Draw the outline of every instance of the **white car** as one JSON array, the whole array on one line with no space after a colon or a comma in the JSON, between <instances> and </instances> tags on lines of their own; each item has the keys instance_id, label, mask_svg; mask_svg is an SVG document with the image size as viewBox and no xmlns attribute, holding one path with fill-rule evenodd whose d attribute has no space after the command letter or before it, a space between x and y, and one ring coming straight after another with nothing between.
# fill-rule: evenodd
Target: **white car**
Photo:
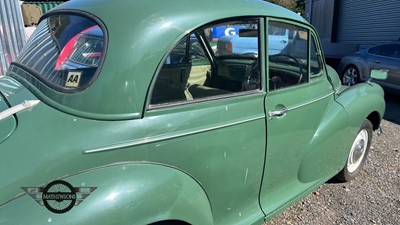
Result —
<instances>
[{"instance_id":1,"label":"white car","mask_svg":"<svg viewBox=\"0 0 400 225\"><path fill-rule=\"evenodd\" d=\"M221 56L233 53L247 55L256 55L258 51L258 39L257 34L254 29L250 28L244 28L239 30L238 34L233 35L229 35L223 36L218 39L217 46L217 55ZM289 29L283 27L275 26L270 26L268 30L269 36L269 44L270 48L268 50L269 55L282 54L291 41L289 39L289 35L293 39L294 35L290 35L289 34Z\"/></svg>"}]
</instances>

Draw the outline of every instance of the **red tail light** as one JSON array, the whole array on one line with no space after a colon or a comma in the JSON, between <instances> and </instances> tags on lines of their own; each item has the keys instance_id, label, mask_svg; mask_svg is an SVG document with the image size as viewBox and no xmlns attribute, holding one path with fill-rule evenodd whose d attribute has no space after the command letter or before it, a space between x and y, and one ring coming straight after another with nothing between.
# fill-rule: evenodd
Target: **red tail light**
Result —
<instances>
[{"instance_id":1,"label":"red tail light","mask_svg":"<svg viewBox=\"0 0 400 225\"><path fill-rule=\"evenodd\" d=\"M69 40L62 50L56 62L55 70L60 70L64 62L67 61L67 60L73 52L75 46L80 35L85 34L85 33L97 28L99 27L97 25L86 29L76 35L71 39Z\"/></svg>"}]
</instances>

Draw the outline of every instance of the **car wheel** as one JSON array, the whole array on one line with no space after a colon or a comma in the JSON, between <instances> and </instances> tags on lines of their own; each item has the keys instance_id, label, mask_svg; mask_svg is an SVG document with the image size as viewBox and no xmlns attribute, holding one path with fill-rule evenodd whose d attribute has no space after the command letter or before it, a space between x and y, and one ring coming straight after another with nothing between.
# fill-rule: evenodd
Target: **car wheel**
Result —
<instances>
[{"instance_id":1,"label":"car wheel","mask_svg":"<svg viewBox=\"0 0 400 225\"><path fill-rule=\"evenodd\" d=\"M352 66L348 66L345 71L342 75L342 84L351 86L358 83L360 78L360 74L358 70L355 66L351 65Z\"/></svg>"},{"instance_id":2,"label":"car wheel","mask_svg":"<svg viewBox=\"0 0 400 225\"><path fill-rule=\"evenodd\" d=\"M342 181L349 181L353 179L358 175L362 168L364 164L368 154L372 138L373 126L369 120L365 120L360 129L352 145L347 159L346 164L342 171L337 175L337 178Z\"/></svg>"}]
</instances>

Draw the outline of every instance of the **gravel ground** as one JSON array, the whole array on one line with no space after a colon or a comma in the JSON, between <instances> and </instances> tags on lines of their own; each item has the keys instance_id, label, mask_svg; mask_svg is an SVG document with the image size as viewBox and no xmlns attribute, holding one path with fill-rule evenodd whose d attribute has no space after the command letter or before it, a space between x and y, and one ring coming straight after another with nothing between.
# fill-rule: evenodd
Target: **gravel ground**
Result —
<instances>
[{"instance_id":1,"label":"gravel ground","mask_svg":"<svg viewBox=\"0 0 400 225\"><path fill-rule=\"evenodd\" d=\"M309 195L284 211L265 225L300 224L314 225L343 224L372 225L376 224L389 225L400 225L400 100L400 96L390 95L386 96L387 107L384 119L381 125L384 133L380 136L374 135L369 155L363 170L357 178L347 183L341 183L335 180L331 180Z\"/></svg>"}]
</instances>

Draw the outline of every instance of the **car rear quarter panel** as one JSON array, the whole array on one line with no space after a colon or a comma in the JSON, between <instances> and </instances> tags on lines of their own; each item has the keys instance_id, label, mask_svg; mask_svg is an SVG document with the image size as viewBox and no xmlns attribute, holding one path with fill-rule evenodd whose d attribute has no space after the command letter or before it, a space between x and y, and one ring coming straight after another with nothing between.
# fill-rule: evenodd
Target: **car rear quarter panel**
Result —
<instances>
[{"instance_id":1,"label":"car rear quarter panel","mask_svg":"<svg viewBox=\"0 0 400 225\"><path fill-rule=\"evenodd\" d=\"M43 224L47 223L62 224L80 224L84 225L103 224L117 224L122 225L145 224L172 219L200 225L205 224L213 224L210 205L206 194L199 184L191 177L177 169L159 164L139 163L123 163L102 167L85 172L63 179L75 187L97 187L82 203L72 208L69 212L62 214L55 214L38 204L28 195L24 195L0 208L0 224L8 225L23 224ZM17 211L25 216L14 216Z\"/></svg>"}]
</instances>

